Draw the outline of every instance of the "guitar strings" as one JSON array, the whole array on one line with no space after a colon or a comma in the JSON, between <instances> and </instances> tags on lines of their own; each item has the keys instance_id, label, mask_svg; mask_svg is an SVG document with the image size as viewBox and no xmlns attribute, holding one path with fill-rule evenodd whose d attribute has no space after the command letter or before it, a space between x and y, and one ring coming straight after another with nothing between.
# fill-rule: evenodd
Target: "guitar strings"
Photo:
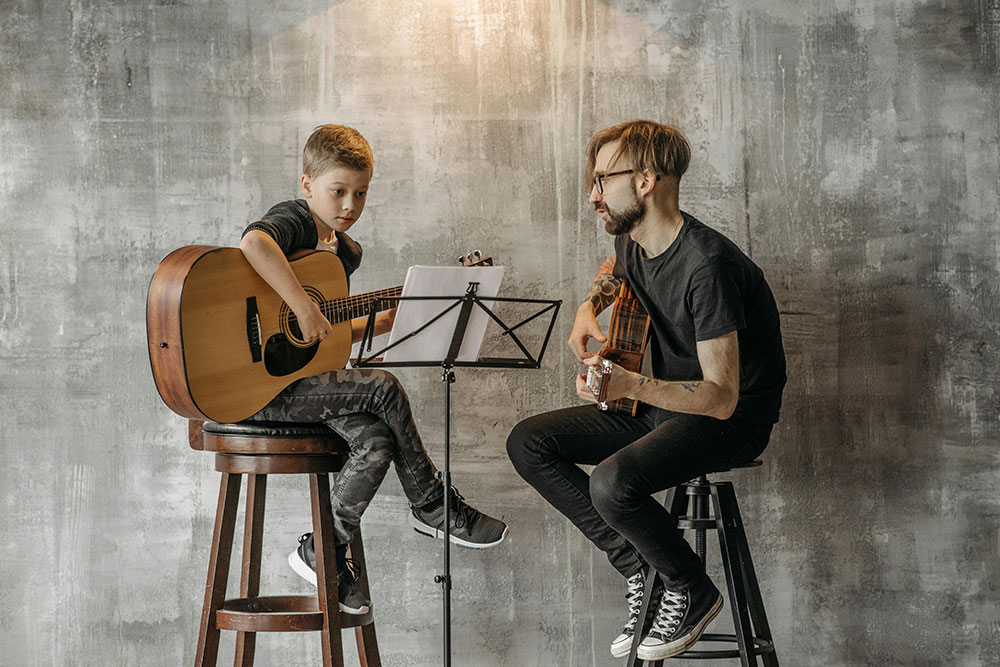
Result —
<instances>
[{"instance_id":1,"label":"guitar strings","mask_svg":"<svg viewBox=\"0 0 1000 667\"><path fill-rule=\"evenodd\" d=\"M376 298L383 299L392 299L401 295L402 286L352 296L326 300L320 303L321 312L332 324L341 323L357 317L363 317L368 314L370 306ZM276 326L261 326L261 342L263 343L273 335L279 333L284 333L280 323ZM297 317L293 312L289 312L286 321L289 326L297 323Z\"/></svg>"}]
</instances>

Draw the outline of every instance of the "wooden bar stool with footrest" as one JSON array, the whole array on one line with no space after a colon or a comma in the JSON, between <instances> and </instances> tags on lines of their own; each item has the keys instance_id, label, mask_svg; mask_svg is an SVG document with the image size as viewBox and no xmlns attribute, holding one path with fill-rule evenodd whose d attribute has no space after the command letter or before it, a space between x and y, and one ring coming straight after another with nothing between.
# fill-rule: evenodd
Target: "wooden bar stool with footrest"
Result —
<instances>
[{"instance_id":1,"label":"wooden bar stool with footrest","mask_svg":"<svg viewBox=\"0 0 1000 667\"><path fill-rule=\"evenodd\" d=\"M704 633L693 648L670 659L739 659L742 667L758 666L757 656L761 656L765 667L779 667L778 661L748 543L732 482L710 482L705 475L675 488L670 504L670 512L677 520L678 531L693 530L695 534L694 549L704 563L706 554L706 530L717 530L728 592L728 603L733 615L735 634ZM632 667L662 667L664 660L642 661L636 656L642 633L636 632L626 666ZM638 618L645 618L652 588L659 574L647 578L643 606ZM699 644L736 643L733 649L702 649ZM762 461L756 461L735 465L731 469L760 467ZM714 472L728 472L729 468ZM709 504L715 515L710 515Z\"/></svg>"},{"instance_id":2,"label":"wooden bar stool with footrest","mask_svg":"<svg viewBox=\"0 0 1000 667\"><path fill-rule=\"evenodd\" d=\"M215 667L221 630L237 631L235 665L248 667L254 662L256 632L319 631L324 667L343 667L341 629L354 628L362 667L380 667L372 610L363 615L348 615L339 610L329 475L340 471L347 457L348 444L322 424L300 424L277 422L244 422L228 424L190 420L188 437L192 448L216 453L216 469L222 473L195 667ZM318 589L316 596L259 596L259 587L266 484L268 474L309 474ZM240 598L225 599L242 475L247 475L248 480ZM360 529L350 545L350 555L362 566L358 586L365 596L370 596Z\"/></svg>"}]
</instances>

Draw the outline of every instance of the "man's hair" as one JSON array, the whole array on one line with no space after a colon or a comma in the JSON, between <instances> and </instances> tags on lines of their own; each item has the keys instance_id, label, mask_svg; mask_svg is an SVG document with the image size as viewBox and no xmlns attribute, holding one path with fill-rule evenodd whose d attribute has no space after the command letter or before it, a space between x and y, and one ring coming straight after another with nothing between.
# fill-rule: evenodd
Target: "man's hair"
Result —
<instances>
[{"instance_id":1,"label":"man's hair","mask_svg":"<svg viewBox=\"0 0 1000 667\"><path fill-rule=\"evenodd\" d=\"M631 120L599 131L591 139L586 149L587 161L587 168L583 187L588 192L592 186L597 155L603 145L619 140L619 147L609 162L609 169L623 158L626 164L637 171L647 170L661 176L673 176L679 180L686 170L690 160L690 146L686 138L676 127L645 120Z\"/></svg>"},{"instance_id":2,"label":"man's hair","mask_svg":"<svg viewBox=\"0 0 1000 667\"><path fill-rule=\"evenodd\" d=\"M357 130L346 126L331 124L325 124L316 127L306 143L303 153L303 173L313 178L317 178L328 170L337 167L346 167L363 171L370 171L373 167L373 154L369 144Z\"/></svg>"}]
</instances>

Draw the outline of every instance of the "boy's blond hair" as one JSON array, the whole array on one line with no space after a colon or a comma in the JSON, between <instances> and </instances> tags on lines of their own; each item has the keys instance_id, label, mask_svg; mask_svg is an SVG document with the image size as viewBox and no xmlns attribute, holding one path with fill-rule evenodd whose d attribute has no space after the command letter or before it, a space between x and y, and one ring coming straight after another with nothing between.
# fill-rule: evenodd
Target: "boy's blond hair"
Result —
<instances>
[{"instance_id":1,"label":"boy's blond hair","mask_svg":"<svg viewBox=\"0 0 1000 667\"><path fill-rule=\"evenodd\" d=\"M646 120L632 120L601 130L594 135L587 147L587 168L583 185L585 191L591 191L596 157L601 147L608 143L619 141L619 148L608 163L615 166L619 158L624 157L629 166L637 171L647 170L661 176L672 176L679 180L688 167L691 151L689 143L682 133L675 127Z\"/></svg>"},{"instance_id":2,"label":"boy's blond hair","mask_svg":"<svg viewBox=\"0 0 1000 667\"><path fill-rule=\"evenodd\" d=\"M306 143L303 153L303 173L311 178L317 178L330 169L340 166L370 172L373 168L373 155L370 145L358 131L350 127L332 124L324 124L315 128Z\"/></svg>"}]
</instances>

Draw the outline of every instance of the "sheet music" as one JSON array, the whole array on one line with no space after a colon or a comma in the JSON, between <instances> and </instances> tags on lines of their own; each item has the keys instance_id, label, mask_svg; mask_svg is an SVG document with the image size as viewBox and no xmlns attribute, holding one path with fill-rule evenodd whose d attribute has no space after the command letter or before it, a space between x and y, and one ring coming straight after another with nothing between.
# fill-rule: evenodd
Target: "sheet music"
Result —
<instances>
[{"instance_id":1,"label":"sheet music","mask_svg":"<svg viewBox=\"0 0 1000 667\"><path fill-rule=\"evenodd\" d=\"M488 298L497 296L504 270L504 266L478 267L451 267L413 266L408 269L401 296L444 296L452 299L440 299L400 301L389 341L391 345L426 323L466 293L469 282L479 282L477 294L492 311L493 304ZM459 305L414 337L387 351L384 358L385 362L442 361L448 353L461 308ZM477 361L490 317L480 308L474 305L457 359L461 361Z\"/></svg>"}]
</instances>

